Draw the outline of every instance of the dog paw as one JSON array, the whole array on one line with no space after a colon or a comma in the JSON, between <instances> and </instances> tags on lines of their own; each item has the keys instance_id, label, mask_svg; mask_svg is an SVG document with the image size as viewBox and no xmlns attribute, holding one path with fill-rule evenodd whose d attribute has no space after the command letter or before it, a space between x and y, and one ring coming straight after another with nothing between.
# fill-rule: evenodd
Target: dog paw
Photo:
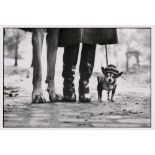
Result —
<instances>
[{"instance_id":1,"label":"dog paw","mask_svg":"<svg viewBox=\"0 0 155 155\"><path fill-rule=\"evenodd\" d=\"M49 94L49 98L51 102L60 101L61 101L63 97L62 96L61 94L57 94L55 88L56 87L51 86L53 87L50 87L48 86L47 90Z\"/></svg>"},{"instance_id":2,"label":"dog paw","mask_svg":"<svg viewBox=\"0 0 155 155\"><path fill-rule=\"evenodd\" d=\"M53 93L49 93L49 97L50 101L54 102L55 101L61 101L62 99L62 95L60 94Z\"/></svg>"},{"instance_id":3,"label":"dog paw","mask_svg":"<svg viewBox=\"0 0 155 155\"><path fill-rule=\"evenodd\" d=\"M45 103L46 101L46 100L42 94L43 93L39 94L32 94L32 103Z\"/></svg>"}]
</instances>

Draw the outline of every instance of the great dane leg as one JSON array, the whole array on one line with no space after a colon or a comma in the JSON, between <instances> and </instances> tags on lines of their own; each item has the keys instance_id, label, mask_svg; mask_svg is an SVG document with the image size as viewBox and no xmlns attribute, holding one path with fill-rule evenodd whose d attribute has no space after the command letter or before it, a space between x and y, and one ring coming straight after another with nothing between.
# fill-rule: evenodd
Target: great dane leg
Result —
<instances>
[{"instance_id":1,"label":"great dane leg","mask_svg":"<svg viewBox=\"0 0 155 155\"><path fill-rule=\"evenodd\" d=\"M47 45L47 75L46 82L48 85L49 99L52 101L57 101L62 99L61 95L56 94L55 85L54 83L55 69L56 58L58 45L58 41L59 29L53 28L52 29L48 29L47 38L46 37Z\"/></svg>"},{"instance_id":2,"label":"great dane leg","mask_svg":"<svg viewBox=\"0 0 155 155\"><path fill-rule=\"evenodd\" d=\"M43 96L41 84L42 78L42 71L41 60L42 48L44 37L44 36L46 29L42 29L36 28L33 30L32 38L33 50L33 64L34 62L33 67L33 84L32 101L34 103L41 103L46 102L45 98Z\"/></svg>"}]
</instances>

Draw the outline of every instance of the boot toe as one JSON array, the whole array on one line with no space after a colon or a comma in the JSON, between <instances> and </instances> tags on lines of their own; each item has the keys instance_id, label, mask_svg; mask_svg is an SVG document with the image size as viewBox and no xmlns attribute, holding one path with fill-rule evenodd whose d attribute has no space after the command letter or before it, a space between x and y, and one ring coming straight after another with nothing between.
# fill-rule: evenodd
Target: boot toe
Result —
<instances>
[{"instance_id":1,"label":"boot toe","mask_svg":"<svg viewBox=\"0 0 155 155\"><path fill-rule=\"evenodd\" d=\"M76 95L74 94L70 96L68 95L69 96L65 95L63 98L63 101L66 102L76 102Z\"/></svg>"},{"instance_id":2,"label":"boot toe","mask_svg":"<svg viewBox=\"0 0 155 155\"><path fill-rule=\"evenodd\" d=\"M79 97L79 101L82 102L90 102L91 100L91 95L86 93L87 94L80 95Z\"/></svg>"}]
</instances>

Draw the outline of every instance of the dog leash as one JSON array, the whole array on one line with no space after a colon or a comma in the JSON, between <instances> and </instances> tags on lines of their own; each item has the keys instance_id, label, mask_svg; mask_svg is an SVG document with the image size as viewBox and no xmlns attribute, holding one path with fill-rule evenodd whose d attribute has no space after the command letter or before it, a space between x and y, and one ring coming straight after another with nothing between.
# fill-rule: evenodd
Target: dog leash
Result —
<instances>
[{"instance_id":1,"label":"dog leash","mask_svg":"<svg viewBox=\"0 0 155 155\"><path fill-rule=\"evenodd\" d=\"M106 57L106 64L108 67L108 55L107 44L105 44Z\"/></svg>"}]
</instances>

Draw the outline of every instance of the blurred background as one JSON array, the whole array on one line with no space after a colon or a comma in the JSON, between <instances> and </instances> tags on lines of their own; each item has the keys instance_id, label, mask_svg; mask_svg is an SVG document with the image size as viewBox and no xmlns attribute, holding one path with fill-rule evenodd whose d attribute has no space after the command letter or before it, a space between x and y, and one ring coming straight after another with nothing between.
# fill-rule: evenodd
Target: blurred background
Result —
<instances>
[{"instance_id":1,"label":"blurred background","mask_svg":"<svg viewBox=\"0 0 155 155\"><path fill-rule=\"evenodd\" d=\"M108 53L109 63L115 64L118 68L126 72L126 71L133 72L141 71L147 68L147 71L150 67L151 52L150 49L151 43L150 38L151 40L150 31L152 30L145 28L139 28L135 29L131 28L128 29L124 28L119 28L121 29L117 29L118 37L118 44L110 45L108 45ZM32 44L31 42L32 34L28 32L25 33L25 32L19 29L6 29L6 33L4 39L4 55L5 61L4 65L8 66L8 65L25 67L29 68L32 64ZM96 72L100 71L100 67L102 66L106 66L105 53L105 47L103 46L99 46L98 44L96 52L96 59L95 63L94 72ZM57 61L56 70L62 71L62 62L63 48L59 48L58 50L57 57ZM42 59L44 66L44 70L46 70L46 43L44 39L44 44L43 48Z\"/></svg>"}]
</instances>

